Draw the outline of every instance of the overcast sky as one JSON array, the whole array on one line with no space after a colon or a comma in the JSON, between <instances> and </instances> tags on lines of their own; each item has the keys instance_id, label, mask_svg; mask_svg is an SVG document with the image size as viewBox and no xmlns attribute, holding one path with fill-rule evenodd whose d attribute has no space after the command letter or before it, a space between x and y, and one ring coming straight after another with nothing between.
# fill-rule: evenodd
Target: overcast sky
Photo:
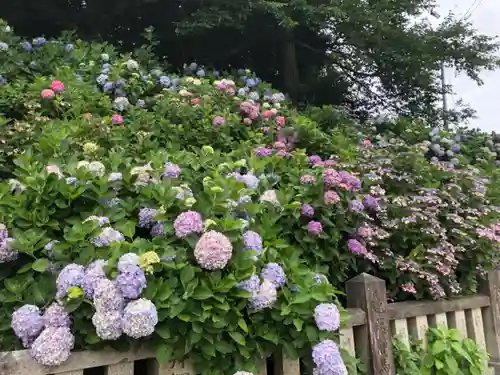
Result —
<instances>
[{"instance_id":1,"label":"overcast sky","mask_svg":"<svg viewBox=\"0 0 500 375\"><path fill-rule=\"evenodd\" d=\"M484 86L478 86L472 81L466 77L459 76L455 78L455 73L451 70L446 72L446 81L454 86L455 95L448 98L451 107L460 97L477 111L478 118L470 120L471 127L479 127L484 130L491 131L493 130L500 131L499 111L500 107L500 71L482 73L481 77L484 82ZM463 15L472 7L473 12L470 19L474 26L479 32L493 36L500 35L500 0L437 0L440 7L440 14L447 14L450 10L457 15Z\"/></svg>"}]
</instances>

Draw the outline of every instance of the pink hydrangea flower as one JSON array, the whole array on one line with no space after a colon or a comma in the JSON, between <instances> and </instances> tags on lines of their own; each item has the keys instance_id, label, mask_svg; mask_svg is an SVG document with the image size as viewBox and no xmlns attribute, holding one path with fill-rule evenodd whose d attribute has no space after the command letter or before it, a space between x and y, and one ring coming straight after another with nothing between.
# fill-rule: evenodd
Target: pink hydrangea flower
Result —
<instances>
[{"instance_id":1,"label":"pink hydrangea flower","mask_svg":"<svg viewBox=\"0 0 500 375\"><path fill-rule=\"evenodd\" d=\"M244 118L243 122L244 122L245 125L250 125L252 124L252 120L249 118Z\"/></svg>"},{"instance_id":2,"label":"pink hydrangea flower","mask_svg":"<svg viewBox=\"0 0 500 375\"><path fill-rule=\"evenodd\" d=\"M118 114L114 114L112 117L112 124L116 125L120 125L124 123L124 120L122 116Z\"/></svg>"},{"instance_id":3,"label":"pink hydrangea flower","mask_svg":"<svg viewBox=\"0 0 500 375\"><path fill-rule=\"evenodd\" d=\"M182 238L194 233L202 233L204 228L202 216L198 212L194 211L187 211L182 213L175 219L174 223L174 227L175 233L177 237Z\"/></svg>"},{"instance_id":4,"label":"pink hydrangea flower","mask_svg":"<svg viewBox=\"0 0 500 375\"><path fill-rule=\"evenodd\" d=\"M263 110L262 116L264 119L268 119L272 117L275 114L270 110L265 110L264 112Z\"/></svg>"},{"instance_id":5,"label":"pink hydrangea flower","mask_svg":"<svg viewBox=\"0 0 500 375\"><path fill-rule=\"evenodd\" d=\"M221 116L217 116L213 119L213 123L212 121L214 127L217 127L225 124L225 119Z\"/></svg>"},{"instance_id":6,"label":"pink hydrangea flower","mask_svg":"<svg viewBox=\"0 0 500 375\"><path fill-rule=\"evenodd\" d=\"M204 269L211 270L221 269L225 267L231 258L233 249L231 242L224 234L213 230L205 233L201 236L195 247L194 256L199 265Z\"/></svg>"},{"instance_id":7,"label":"pink hydrangea flower","mask_svg":"<svg viewBox=\"0 0 500 375\"><path fill-rule=\"evenodd\" d=\"M201 101L199 98L194 98L191 100L191 104L194 106L199 105Z\"/></svg>"},{"instance_id":8,"label":"pink hydrangea flower","mask_svg":"<svg viewBox=\"0 0 500 375\"><path fill-rule=\"evenodd\" d=\"M55 97L55 92L51 89L45 89L41 91L41 98L44 99L51 99Z\"/></svg>"},{"instance_id":9,"label":"pink hydrangea flower","mask_svg":"<svg viewBox=\"0 0 500 375\"><path fill-rule=\"evenodd\" d=\"M276 125L279 127L284 127L286 123L286 121L284 116L278 116L276 119Z\"/></svg>"},{"instance_id":10,"label":"pink hydrangea flower","mask_svg":"<svg viewBox=\"0 0 500 375\"><path fill-rule=\"evenodd\" d=\"M58 80L53 80L51 84L51 89L55 92L53 93L58 93L63 92L65 88L64 83Z\"/></svg>"},{"instance_id":11,"label":"pink hydrangea flower","mask_svg":"<svg viewBox=\"0 0 500 375\"><path fill-rule=\"evenodd\" d=\"M328 191L324 193L324 200L325 204L330 205L332 205L337 203L340 201L340 197L336 192L332 191Z\"/></svg>"}]
</instances>

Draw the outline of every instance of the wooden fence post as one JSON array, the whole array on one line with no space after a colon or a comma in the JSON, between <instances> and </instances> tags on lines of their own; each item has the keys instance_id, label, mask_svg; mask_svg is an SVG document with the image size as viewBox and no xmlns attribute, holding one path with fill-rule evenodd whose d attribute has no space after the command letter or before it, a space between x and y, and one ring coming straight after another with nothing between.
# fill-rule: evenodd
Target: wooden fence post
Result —
<instances>
[{"instance_id":1,"label":"wooden fence post","mask_svg":"<svg viewBox=\"0 0 500 375\"><path fill-rule=\"evenodd\" d=\"M361 308L366 312L367 322L366 326L367 334L367 341L365 345L365 358L362 358L367 367L368 375L395 375L395 369L392 351L392 338L390 332L390 323L387 317L387 302L385 281L369 274L363 273L350 280L346 283L347 299L347 308ZM357 343L357 347L363 345L363 343Z\"/></svg>"},{"instance_id":2,"label":"wooden fence post","mask_svg":"<svg viewBox=\"0 0 500 375\"><path fill-rule=\"evenodd\" d=\"M488 307L482 308L482 317L486 342L486 348L491 357L490 366L494 368L494 375L500 375L500 270L496 269L488 272L487 279L480 284L480 292L489 296L490 298L490 306Z\"/></svg>"}]
</instances>

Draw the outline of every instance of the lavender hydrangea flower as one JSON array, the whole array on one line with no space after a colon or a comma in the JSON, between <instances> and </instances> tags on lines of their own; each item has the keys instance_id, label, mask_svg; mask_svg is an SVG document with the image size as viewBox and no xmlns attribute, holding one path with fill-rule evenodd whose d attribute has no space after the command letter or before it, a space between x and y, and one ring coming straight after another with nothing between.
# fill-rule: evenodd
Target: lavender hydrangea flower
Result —
<instances>
[{"instance_id":1,"label":"lavender hydrangea flower","mask_svg":"<svg viewBox=\"0 0 500 375\"><path fill-rule=\"evenodd\" d=\"M122 233L110 227L107 227L102 230L100 234L90 240L96 247L106 247L111 245L112 243L126 240Z\"/></svg>"},{"instance_id":2,"label":"lavender hydrangea flower","mask_svg":"<svg viewBox=\"0 0 500 375\"><path fill-rule=\"evenodd\" d=\"M113 172L109 174L108 178L108 182L112 182L121 181L123 178L123 176L121 172Z\"/></svg>"},{"instance_id":3,"label":"lavender hydrangea flower","mask_svg":"<svg viewBox=\"0 0 500 375\"><path fill-rule=\"evenodd\" d=\"M88 221L97 221L99 227L102 227L107 224L110 224L110 222L109 218L105 217L95 216L96 215L91 215L83 221L84 223Z\"/></svg>"},{"instance_id":4,"label":"lavender hydrangea flower","mask_svg":"<svg viewBox=\"0 0 500 375\"><path fill-rule=\"evenodd\" d=\"M202 268L209 270L221 269L225 267L231 258L233 248L229 239L223 234L212 230L205 233L201 236L196 245L194 251L195 259Z\"/></svg>"},{"instance_id":5,"label":"lavender hydrangea flower","mask_svg":"<svg viewBox=\"0 0 500 375\"><path fill-rule=\"evenodd\" d=\"M15 239L11 238L7 238L0 240L0 263L7 263L13 261L17 259L19 255L18 251L12 249L11 242Z\"/></svg>"},{"instance_id":6,"label":"lavender hydrangea flower","mask_svg":"<svg viewBox=\"0 0 500 375\"><path fill-rule=\"evenodd\" d=\"M12 313L11 327L16 335L21 341L24 347L28 348L43 330L44 326L44 322L39 307L32 305L24 305Z\"/></svg>"},{"instance_id":7,"label":"lavender hydrangea flower","mask_svg":"<svg viewBox=\"0 0 500 375\"><path fill-rule=\"evenodd\" d=\"M204 228L202 216L198 212L192 211L188 211L180 214L175 220L173 225L174 227L175 233L178 238L183 238L191 234L196 233L202 233Z\"/></svg>"},{"instance_id":8,"label":"lavender hydrangea flower","mask_svg":"<svg viewBox=\"0 0 500 375\"><path fill-rule=\"evenodd\" d=\"M52 327L65 327L69 328L71 325L71 320L69 314L65 310L63 306L57 302L54 302L46 309L43 315L43 320L45 328Z\"/></svg>"},{"instance_id":9,"label":"lavender hydrangea flower","mask_svg":"<svg viewBox=\"0 0 500 375\"><path fill-rule=\"evenodd\" d=\"M314 312L314 318L317 326L319 330L332 332L338 330L340 326L340 314L338 309L336 305L332 303L323 303L316 306Z\"/></svg>"},{"instance_id":10,"label":"lavender hydrangea flower","mask_svg":"<svg viewBox=\"0 0 500 375\"><path fill-rule=\"evenodd\" d=\"M31 356L36 362L44 366L52 367L60 365L68 359L74 346L74 337L69 328L65 327L50 327L43 330L36 340L33 343L31 349Z\"/></svg>"},{"instance_id":11,"label":"lavender hydrangea flower","mask_svg":"<svg viewBox=\"0 0 500 375\"><path fill-rule=\"evenodd\" d=\"M138 217L139 217L138 224L139 228L151 228L156 222L154 219L158 212L156 209L150 208L144 208L140 209Z\"/></svg>"},{"instance_id":12,"label":"lavender hydrangea flower","mask_svg":"<svg viewBox=\"0 0 500 375\"><path fill-rule=\"evenodd\" d=\"M127 270L131 265L134 265L138 266L139 264L139 257L137 254L133 253L126 253L120 257L118 261L117 266L118 271L123 272Z\"/></svg>"},{"instance_id":13,"label":"lavender hydrangea flower","mask_svg":"<svg viewBox=\"0 0 500 375\"><path fill-rule=\"evenodd\" d=\"M125 298L132 299L137 299L145 288L147 283L145 275L143 270L139 266L135 265L129 265L126 269L122 269L116 278L116 282L122 294Z\"/></svg>"},{"instance_id":14,"label":"lavender hydrangea flower","mask_svg":"<svg viewBox=\"0 0 500 375\"><path fill-rule=\"evenodd\" d=\"M248 173L246 174L241 176L239 180L245 184L248 189L254 189L258 187L260 182L259 178L254 175L250 173Z\"/></svg>"},{"instance_id":15,"label":"lavender hydrangea flower","mask_svg":"<svg viewBox=\"0 0 500 375\"><path fill-rule=\"evenodd\" d=\"M355 239L350 239L347 244L350 251L354 254L358 255L367 253L367 249L366 248L362 243Z\"/></svg>"},{"instance_id":16,"label":"lavender hydrangea flower","mask_svg":"<svg viewBox=\"0 0 500 375\"><path fill-rule=\"evenodd\" d=\"M347 375L347 370L344 364L338 347L334 341L330 340L324 340L318 344L313 347L312 358L317 367L313 370L315 375Z\"/></svg>"},{"instance_id":17,"label":"lavender hydrangea flower","mask_svg":"<svg viewBox=\"0 0 500 375\"><path fill-rule=\"evenodd\" d=\"M280 203L277 197L277 195L275 190L267 190L261 195L260 200L261 203L267 202L270 203L275 206L280 206Z\"/></svg>"},{"instance_id":18,"label":"lavender hydrangea flower","mask_svg":"<svg viewBox=\"0 0 500 375\"><path fill-rule=\"evenodd\" d=\"M364 197L363 201L363 205L368 209L374 211L378 211L379 209L379 204L378 199L370 195L368 195Z\"/></svg>"},{"instance_id":19,"label":"lavender hydrangea flower","mask_svg":"<svg viewBox=\"0 0 500 375\"><path fill-rule=\"evenodd\" d=\"M122 322L122 327L123 331L127 336L138 339L139 338L148 336L152 334L158 321L157 311L155 305L149 300L142 298L128 303L124 310Z\"/></svg>"},{"instance_id":20,"label":"lavender hydrangea flower","mask_svg":"<svg viewBox=\"0 0 500 375\"><path fill-rule=\"evenodd\" d=\"M309 204L303 204L301 207L301 215L305 217L310 218L314 216L314 208Z\"/></svg>"},{"instance_id":21,"label":"lavender hydrangea flower","mask_svg":"<svg viewBox=\"0 0 500 375\"><path fill-rule=\"evenodd\" d=\"M261 285L260 278L256 275L252 275L250 278L244 281L240 282L237 286L240 290L241 289L245 290L253 294L258 292L260 288L260 283Z\"/></svg>"},{"instance_id":22,"label":"lavender hydrangea flower","mask_svg":"<svg viewBox=\"0 0 500 375\"><path fill-rule=\"evenodd\" d=\"M180 174L181 170L179 166L175 164L171 163L166 163L164 169L163 176L167 178L178 178Z\"/></svg>"},{"instance_id":23,"label":"lavender hydrangea flower","mask_svg":"<svg viewBox=\"0 0 500 375\"><path fill-rule=\"evenodd\" d=\"M365 207L364 208L363 202L362 202L358 200L350 200L348 203L349 210L353 212L359 212L363 211Z\"/></svg>"},{"instance_id":24,"label":"lavender hydrangea flower","mask_svg":"<svg viewBox=\"0 0 500 375\"><path fill-rule=\"evenodd\" d=\"M62 269L57 278L56 282L57 292L56 297L59 299L67 296L68 290L72 287L82 287L84 278L85 271L83 266L74 263L68 265Z\"/></svg>"},{"instance_id":25,"label":"lavender hydrangea flower","mask_svg":"<svg viewBox=\"0 0 500 375\"><path fill-rule=\"evenodd\" d=\"M249 307L256 310L260 310L271 307L277 300L277 291L276 286L272 283L266 280L264 280L259 289L249 300Z\"/></svg>"},{"instance_id":26,"label":"lavender hydrangea flower","mask_svg":"<svg viewBox=\"0 0 500 375\"><path fill-rule=\"evenodd\" d=\"M51 258L53 255L53 246L60 242L57 240L53 240L46 244L44 248L46 252L48 257Z\"/></svg>"},{"instance_id":27,"label":"lavender hydrangea flower","mask_svg":"<svg viewBox=\"0 0 500 375\"><path fill-rule=\"evenodd\" d=\"M243 235L243 242L245 249L245 250L249 250L254 251L256 252L258 256L260 256L262 252L263 248L263 242L261 237L257 232L251 231L246 231Z\"/></svg>"},{"instance_id":28,"label":"lavender hydrangea flower","mask_svg":"<svg viewBox=\"0 0 500 375\"><path fill-rule=\"evenodd\" d=\"M94 292L99 281L107 278L105 273L104 266L107 265L107 261L101 260L97 260L93 262L86 268L83 281L83 288L85 295L88 299L93 300L94 296Z\"/></svg>"},{"instance_id":29,"label":"lavender hydrangea flower","mask_svg":"<svg viewBox=\"0 0 500 375\"><path fill-rule=\"evenodd\" d=\"M98 282L94 291L94 304L96 311L119 311L123 309L124 303L124 299L116 283L108 279L103 279Z\"/></svg>"},{"instance_id":30,"label":"lavender hydrangea flower","mask_svg":"<svg viewBox=\"0 0 500 375\"><path fill-rule=\"evenodd\" d=\"M100 311L95 313L92 317L92 322L96 330L96 333L98 337L104 340L116 340L121 336L123 332L121 327L122 323L122 315L121 311L116 311L112 310L110 311Z\"/></svg>"},{"instance_id":31,"label":"lavender hydrangea flower","mask_svg":"<svg viewBox=\"0 0 500 375\"><path fill-rule=\"evenodd\" d=\"M237 371L237 372L232 375L254 375L253 373L244 371Z\"/></svg>"},{"instance_id":32,"label":"lavender hydrangea flower","mask_svg":"<svg viewBox=\"0 0 500 375\"><path fill-rule=\"evenodd\" d=\"M274 284L276 288L280 288L286 283L287 279L285 273L283 269L279 264L275 263L269 263L261 270L261 277L266 280Z\"/></svg>"}]
</instances>

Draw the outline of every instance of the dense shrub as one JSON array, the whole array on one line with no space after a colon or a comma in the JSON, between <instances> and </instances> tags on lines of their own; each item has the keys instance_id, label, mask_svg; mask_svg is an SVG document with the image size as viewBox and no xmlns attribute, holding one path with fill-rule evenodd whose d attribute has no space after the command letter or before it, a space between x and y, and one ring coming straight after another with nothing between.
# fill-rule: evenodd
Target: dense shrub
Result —
<instances>
[{"instance_id":1,"label":"dense shrub","mask_svg":"<svg viewBox=\"0 0 500 375\"><path fill-rule=\"evenodd\" d=\"M388 136L353 123L343 113L328 107L300 113L289 107L285 95L269 88L249 71L237 71L225 78L191 63L183 74L165 73L144 47L134 55L118 56L110 46L82 42L34 40L29 46L0 25L0 59L3 81L0 104L4 112L0 134L4 181L0 183L0 220L6 227L0 230L0 272L4 288L0 290L0 320L10 321L16 335L39 362L49 365L61 362L69 355L69 347L85 348L153 346L162 360L188 357L205 373L221 374L243 369L254 370L255 358L263 358L281 346L288 355L305 354L314 343L313 360L320 375L345 369L333 340L340 320L335 305L346 280L362 271L387 279L391 299L434 297L473 292L480 277L498 262L498 209L490 201L497 180L489 190L482 171L468 168L466 156L458 156L462 163L434 160L418 132ZM19 342L5 323L0 340L2 349L19 348ZM74 322L70 331L62 304ZM38 307L50 306L42 320ZM66 345L54 351L55 340ZM326 125L340 120L337 130ZM32 322L25 329L20 322Z\"/></svg>"}]
</instances>

